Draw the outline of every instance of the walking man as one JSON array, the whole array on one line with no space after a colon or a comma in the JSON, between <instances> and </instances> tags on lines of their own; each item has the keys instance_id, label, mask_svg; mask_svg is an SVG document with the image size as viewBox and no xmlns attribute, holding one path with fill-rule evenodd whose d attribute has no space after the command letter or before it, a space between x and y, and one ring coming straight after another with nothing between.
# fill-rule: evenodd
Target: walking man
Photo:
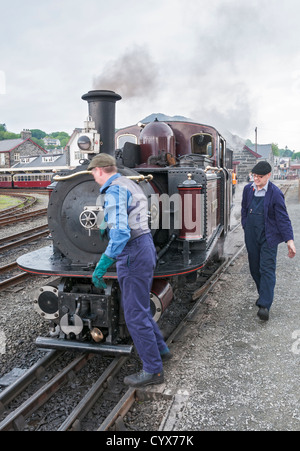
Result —
<instances>
[{"instance_id":1,"label":"walking man","mask_svg":"<svg viewBox=\"0 0 300 451\"><path fill-rule=\"evenodd\" d=\"M245 241L248 254L249 265L251 274L256 284L259 296L256 304L259 308L258 313L259 318L264 321L268 321L269 317L269 311L273 302L276 279L276 262L278 245L282 242L286 242L288 249L288 257L293 258L296 254L292 225L287 212L284 196L280 189L270 181L272 168L268 162L263 161L256 164L252 171L254 181L246 185L243 192L242 207L242 223L245 233Z\"/></svg>"}]
</instances>

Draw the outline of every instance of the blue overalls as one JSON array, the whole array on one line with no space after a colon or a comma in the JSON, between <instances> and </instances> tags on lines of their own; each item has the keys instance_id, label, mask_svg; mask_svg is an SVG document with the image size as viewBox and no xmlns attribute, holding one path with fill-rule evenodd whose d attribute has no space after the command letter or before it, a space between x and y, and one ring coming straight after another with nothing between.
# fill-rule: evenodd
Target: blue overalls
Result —
<instances>
[{"instance_id":1,"label":"blue overalls","mask_svg":"<svg viewBox=\"0 0 300 451\"><path fill-rule=\"evenodd\" d=\"M168 348L156 323L152 318L150 307L150 291L152 286L154 270L156 265L156 252L151 232L148 226L148 202L141 188L134 182L119 174L114 174L100 189L101 194L105 194L105 220L109 226L109 243L104 253L109 257L116 260L116 264L118 280L121 291L121 300L127 327L135 345L137 351L143 363L143 371L154 374L161 373L163 369L161 354L165 353Z\"/></svg>"},{"instance_id":2,"label":"blue overalls","mask_svg":"<svg viewBox=\"0 0 300 451\"><path fill-rule=\"evenodd\" d=\"M154 271L156 264L156 252L151 233L142 235L127 243L122 253L118 256L116 265L119 284L121 289L122 305L124 312L126 324L135 345L137 351L143 363L143 370L149 373L160 373L163 368L161 356L160 354L168 348L155 321L153 320L150 309L150 292L152 284Z\"/></svg>"},{"instance_id":3,"label":"blue overalls","mask_svg":"<svg viewBox=\"0 0 300 451\"><path fill-rule=\"evenodd\" d=\"M272 304L274 296L274 290L276 282L276 268L277 246L270 248L267 243L265 233L264 203L265 197L258 197L254 196L249 209L245 230L245 242L248 253L249 265L251 274L256 284L259 295L259 299L257 305L263 308L267 308L269 310Z\"/></svg>"}]
</instances>

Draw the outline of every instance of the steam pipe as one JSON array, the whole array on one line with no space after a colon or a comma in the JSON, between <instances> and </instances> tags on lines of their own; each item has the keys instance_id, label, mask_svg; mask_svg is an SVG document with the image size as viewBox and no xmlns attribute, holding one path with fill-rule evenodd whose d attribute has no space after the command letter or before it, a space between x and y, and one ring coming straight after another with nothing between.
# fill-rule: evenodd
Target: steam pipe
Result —
<instances>
[{"instance_id":1,"label":"steam pipe","mask_svg":"<svg viewBox=\"0 0 300 451\"><path fill-rule=\"evenodd\" d=\"M159 261L162 257L167 251L171 245L172 243L177 237L175 234L172 234L168 242L160 251L157 256L157 262L159 262Z\"/></svg>"}]
</instances>

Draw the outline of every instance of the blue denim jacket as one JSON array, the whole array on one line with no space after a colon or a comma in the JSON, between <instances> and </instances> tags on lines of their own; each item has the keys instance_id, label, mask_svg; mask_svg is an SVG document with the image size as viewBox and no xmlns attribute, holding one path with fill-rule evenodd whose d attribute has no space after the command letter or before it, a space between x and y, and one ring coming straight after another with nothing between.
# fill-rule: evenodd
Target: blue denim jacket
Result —
<instances>
[{"instance_id":1,"label":"blue denim jacket","mask_svg":"<svg viewBox=\"0 0 300 451\"><path fill-rule=\"evenodd\" d=\"M269 247L276 247L279 243L288 241L294 239L292 225L287 212L284 196L281 190L271 182L269 182L268 189L265 195L264 207L265 229L266 239ZM245 227L247 221L248 211L254 195L254 189L251 182L250 184L246 185L243 192L242 207L242 226Z\"/></svg>"},{"instance_id":2,"label":"blue denim jacket","mask_svg":"<svg viewBox=\"0 0 300 451\"><path fill-rule=\"evenodd\" d=\"M104 204L105 220L108 225L109 241L105 254L109 257L115 259L123 250L131 236L128 220L127 210L131 200L131 195L129 191L121 190L118 185L111 186L111 182L121 176L118 172L110 178L100 189L100 194L110 194L110 199L115 199L114 203L106 200Z\"/></svg>"}]
</instances>

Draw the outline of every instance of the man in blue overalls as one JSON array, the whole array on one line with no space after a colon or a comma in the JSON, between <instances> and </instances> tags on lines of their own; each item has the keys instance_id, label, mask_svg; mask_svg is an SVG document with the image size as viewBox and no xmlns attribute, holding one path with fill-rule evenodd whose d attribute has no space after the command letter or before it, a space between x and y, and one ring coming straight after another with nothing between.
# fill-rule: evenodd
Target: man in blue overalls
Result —
<instances>
[{"instance_id":1,"label":"man in blue overalls","mask_svg":"<svg viewBox=\"0 0 300 451\"><path fill-rule=\"evenodd\" d=\"M283 194L279 188L270 181L272 168L268 162L263 161L256 164L252 171L254 182L245 186L243 194L242 205L242 223L245 233L245 240L248 256L250 272L255 282L259 294L259 298L256 303L259 308L258 315L261 320L266 321L269 319L269 311L273 302L276 279L276 261L278 244L285 241L288 247L288 257L293 258L296 254L296 249L294 244L293 229L287 211Z\"/></svg>"},{"instance_id":2,"label":"man in blue overalls","mask_svg":"<svg viewBox=\"0 0 300 451\"><path fill-rule=\"evenodd\" d=\"M115 158L105 153L97 155L93 158L88 168L92 173L96 182L100 185L100 193L104 195L104 216L109 236L109 242L107 247L96 267L92 279L95 286L99 288L107 288L103 278L108 268L116 262L117 273L122 297L122 303L126 324L143 364L143 369L137 373L124 378L125 384L136 387L162 383L164 379L162 360L171 359L171 354L156 323L152 317L150 309L150 293L156 261L156 253L151 232L148 226L148 201L141 188L134 182L118 173Z\"/></svg>"}]
</instances>

